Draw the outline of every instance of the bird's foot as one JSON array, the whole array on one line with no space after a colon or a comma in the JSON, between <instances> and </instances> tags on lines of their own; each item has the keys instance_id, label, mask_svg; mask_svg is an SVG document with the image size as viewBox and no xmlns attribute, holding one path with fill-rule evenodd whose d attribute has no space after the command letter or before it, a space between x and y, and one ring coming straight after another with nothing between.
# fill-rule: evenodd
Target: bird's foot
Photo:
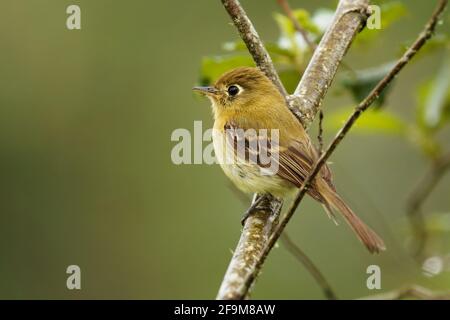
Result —
<instances>
[{"instance_id":1,"label":"bird's foot","mask_svg":"<svg viewBox=\"0 0 450 320\"><path fill-rule=\"evenodd\" d=\"M261 208L260 206L264 201L266 198L266 196L264 195L255 195L255 196L250 207L246 210L241 220L242 227L243 226L244 226L246 221L252 213L264 208Z\"/></svg>"}]
</instances>

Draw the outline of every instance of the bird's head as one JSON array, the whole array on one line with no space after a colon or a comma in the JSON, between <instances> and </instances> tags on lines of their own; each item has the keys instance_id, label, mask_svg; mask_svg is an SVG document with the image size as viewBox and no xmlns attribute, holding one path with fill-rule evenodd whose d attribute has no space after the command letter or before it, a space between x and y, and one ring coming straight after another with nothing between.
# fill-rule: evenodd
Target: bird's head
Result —
<instances>
[{"instance_id":1,"label":"bird's head","mask_svg":"<svg viewBox=\"0 0 450 320\"><path fill-rule=\"evenodd\" d=\"M192 89L205 95L211 100L215 114L219 114L223 111L243 112L248 111L265 111L260 109L276 104L283 104L284 100L275 85L266 77L264 73L257 68L247 67L241 67L232 70L222 75L212 86L202 87L195 87Z\"/></svg>"}]
</instances>

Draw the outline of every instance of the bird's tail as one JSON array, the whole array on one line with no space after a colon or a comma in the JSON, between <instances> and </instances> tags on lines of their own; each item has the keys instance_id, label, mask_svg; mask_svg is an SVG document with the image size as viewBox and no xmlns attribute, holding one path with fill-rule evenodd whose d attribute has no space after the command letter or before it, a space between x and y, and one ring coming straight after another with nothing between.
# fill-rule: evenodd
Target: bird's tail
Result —
<instances>
[{"instance_id":1,"label":"bird's tail","mask_svg":"<svg viewBox=\"0 0 450 320\"><path fill-rule=\"evenodd\" d=\"M378 253L386 249L383 240L369 227L354 213L333 189L325 182L320 184L320 193L325 203L326 207L334 209L340 212L346 221L353 230L359 239L366 247L371 253Z\"/></svg>"}]
</instances>

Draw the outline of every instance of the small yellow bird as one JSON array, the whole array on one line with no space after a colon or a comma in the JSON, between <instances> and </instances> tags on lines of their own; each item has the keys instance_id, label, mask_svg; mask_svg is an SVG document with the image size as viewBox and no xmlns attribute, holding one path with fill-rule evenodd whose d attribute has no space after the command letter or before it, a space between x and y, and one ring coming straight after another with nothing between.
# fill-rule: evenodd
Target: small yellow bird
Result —
<instances>
[{"instance_id":1,"label":"small yellow bird","mask_svg":"<svg viewBox=\"0 0 450 320\"><path fill-rule=\"evenodd\" d=\"M273 83L258 68L240 67L224 74L210 87L196 87L192 89L201 92L211 100L214 116L213 141L215 153L224 172L238 188L245 192L264 194L268 193L280 198L286 198L299 189L311 170L319 155L303 127L286 106L285 100ZM385 249L383 240L361 220L357 217L336 192L329 167L324 165L308 190L308 194L323 205L330 217L334 219L333 210L339 211L361 241L372 254ZM268 155L270 161L262 162L263 154ZM243 153L238 147L243 146Z\"/></svg>"}]
</instances>

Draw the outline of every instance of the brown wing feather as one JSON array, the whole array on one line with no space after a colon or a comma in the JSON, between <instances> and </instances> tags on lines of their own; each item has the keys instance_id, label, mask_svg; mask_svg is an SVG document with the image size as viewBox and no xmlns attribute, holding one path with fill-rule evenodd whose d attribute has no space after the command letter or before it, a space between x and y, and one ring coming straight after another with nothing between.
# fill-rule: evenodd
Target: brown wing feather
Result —
<instances>
[{"instance_id":1,"label":"brown wing feather","mask_svg":"<svg viewBox=\"0 0 450 320\"><path fill-rule=\"evenodd\" d=\"M234 155L243 160L251 162L263 168L266 168L270 166L270 160L272 160L272 155L278 152L279 148L278 144L271 140L270 135L271 134L265 135L259 133L254 130L250 130L237 127L234 123L230 122L225 124L224 129L226 138L227 146L232 148ZM237 149L241 146L242 150Z\"/></svg>"},{"instance_id":2,"label":"brown wing feather","mask_svg":"<svg viewBox=\"0 0 450 320\"><path fill-rule=\"evenodd\" d=\"M284 179L294 184L298 188L300 188L312 169L314 163L312 158L304 152L302 152L303 148L300 142L294 141L291 145L284 150L280 152L279 158L280 160L279 171L278 175ZM332 182L331 172L326 164L320 171L320 177L330 185L330 188L334 189ZM308 189L308 194L318 201L326 204L323 198L316 190L313 182L312 188ZM311 150L312 156L316 157L315 150Z\"/></svg>"},{"instance_id":3,"label":"brown wing feather","mask_svg":"<svg viewBox=\"0 0 450 320\"><path fill-rule=\"evenodd\" d=\"M254 162L261 167L268 167L267 162L261 161L261 154L267 155L271 161L278 161L278 170L276 174L283 179L291 183L299 189L309 173L312 169L313 163L311 156L307 155L306 152L302 152L305 148L299 141L293 141L289 147L280 146L272 140L270 136L260 136L254 132L239 128L232 122L227 122L224 127L226 133L228 146L233 148L235 155L239 156L236 151L239 144L245 147L245 153L240 155L245 157L247 161L254 159ZM327 204L313 186L308 190L308 194L318 201ZM325 165L321 172L322 177L326 181L330 181L330 186L334 189L331 183L331 171ZM313 146L309 146L310 152L316 158L316 152ZM256 145L258 148L249 148Z\"/></svg>"}]
</instances>

